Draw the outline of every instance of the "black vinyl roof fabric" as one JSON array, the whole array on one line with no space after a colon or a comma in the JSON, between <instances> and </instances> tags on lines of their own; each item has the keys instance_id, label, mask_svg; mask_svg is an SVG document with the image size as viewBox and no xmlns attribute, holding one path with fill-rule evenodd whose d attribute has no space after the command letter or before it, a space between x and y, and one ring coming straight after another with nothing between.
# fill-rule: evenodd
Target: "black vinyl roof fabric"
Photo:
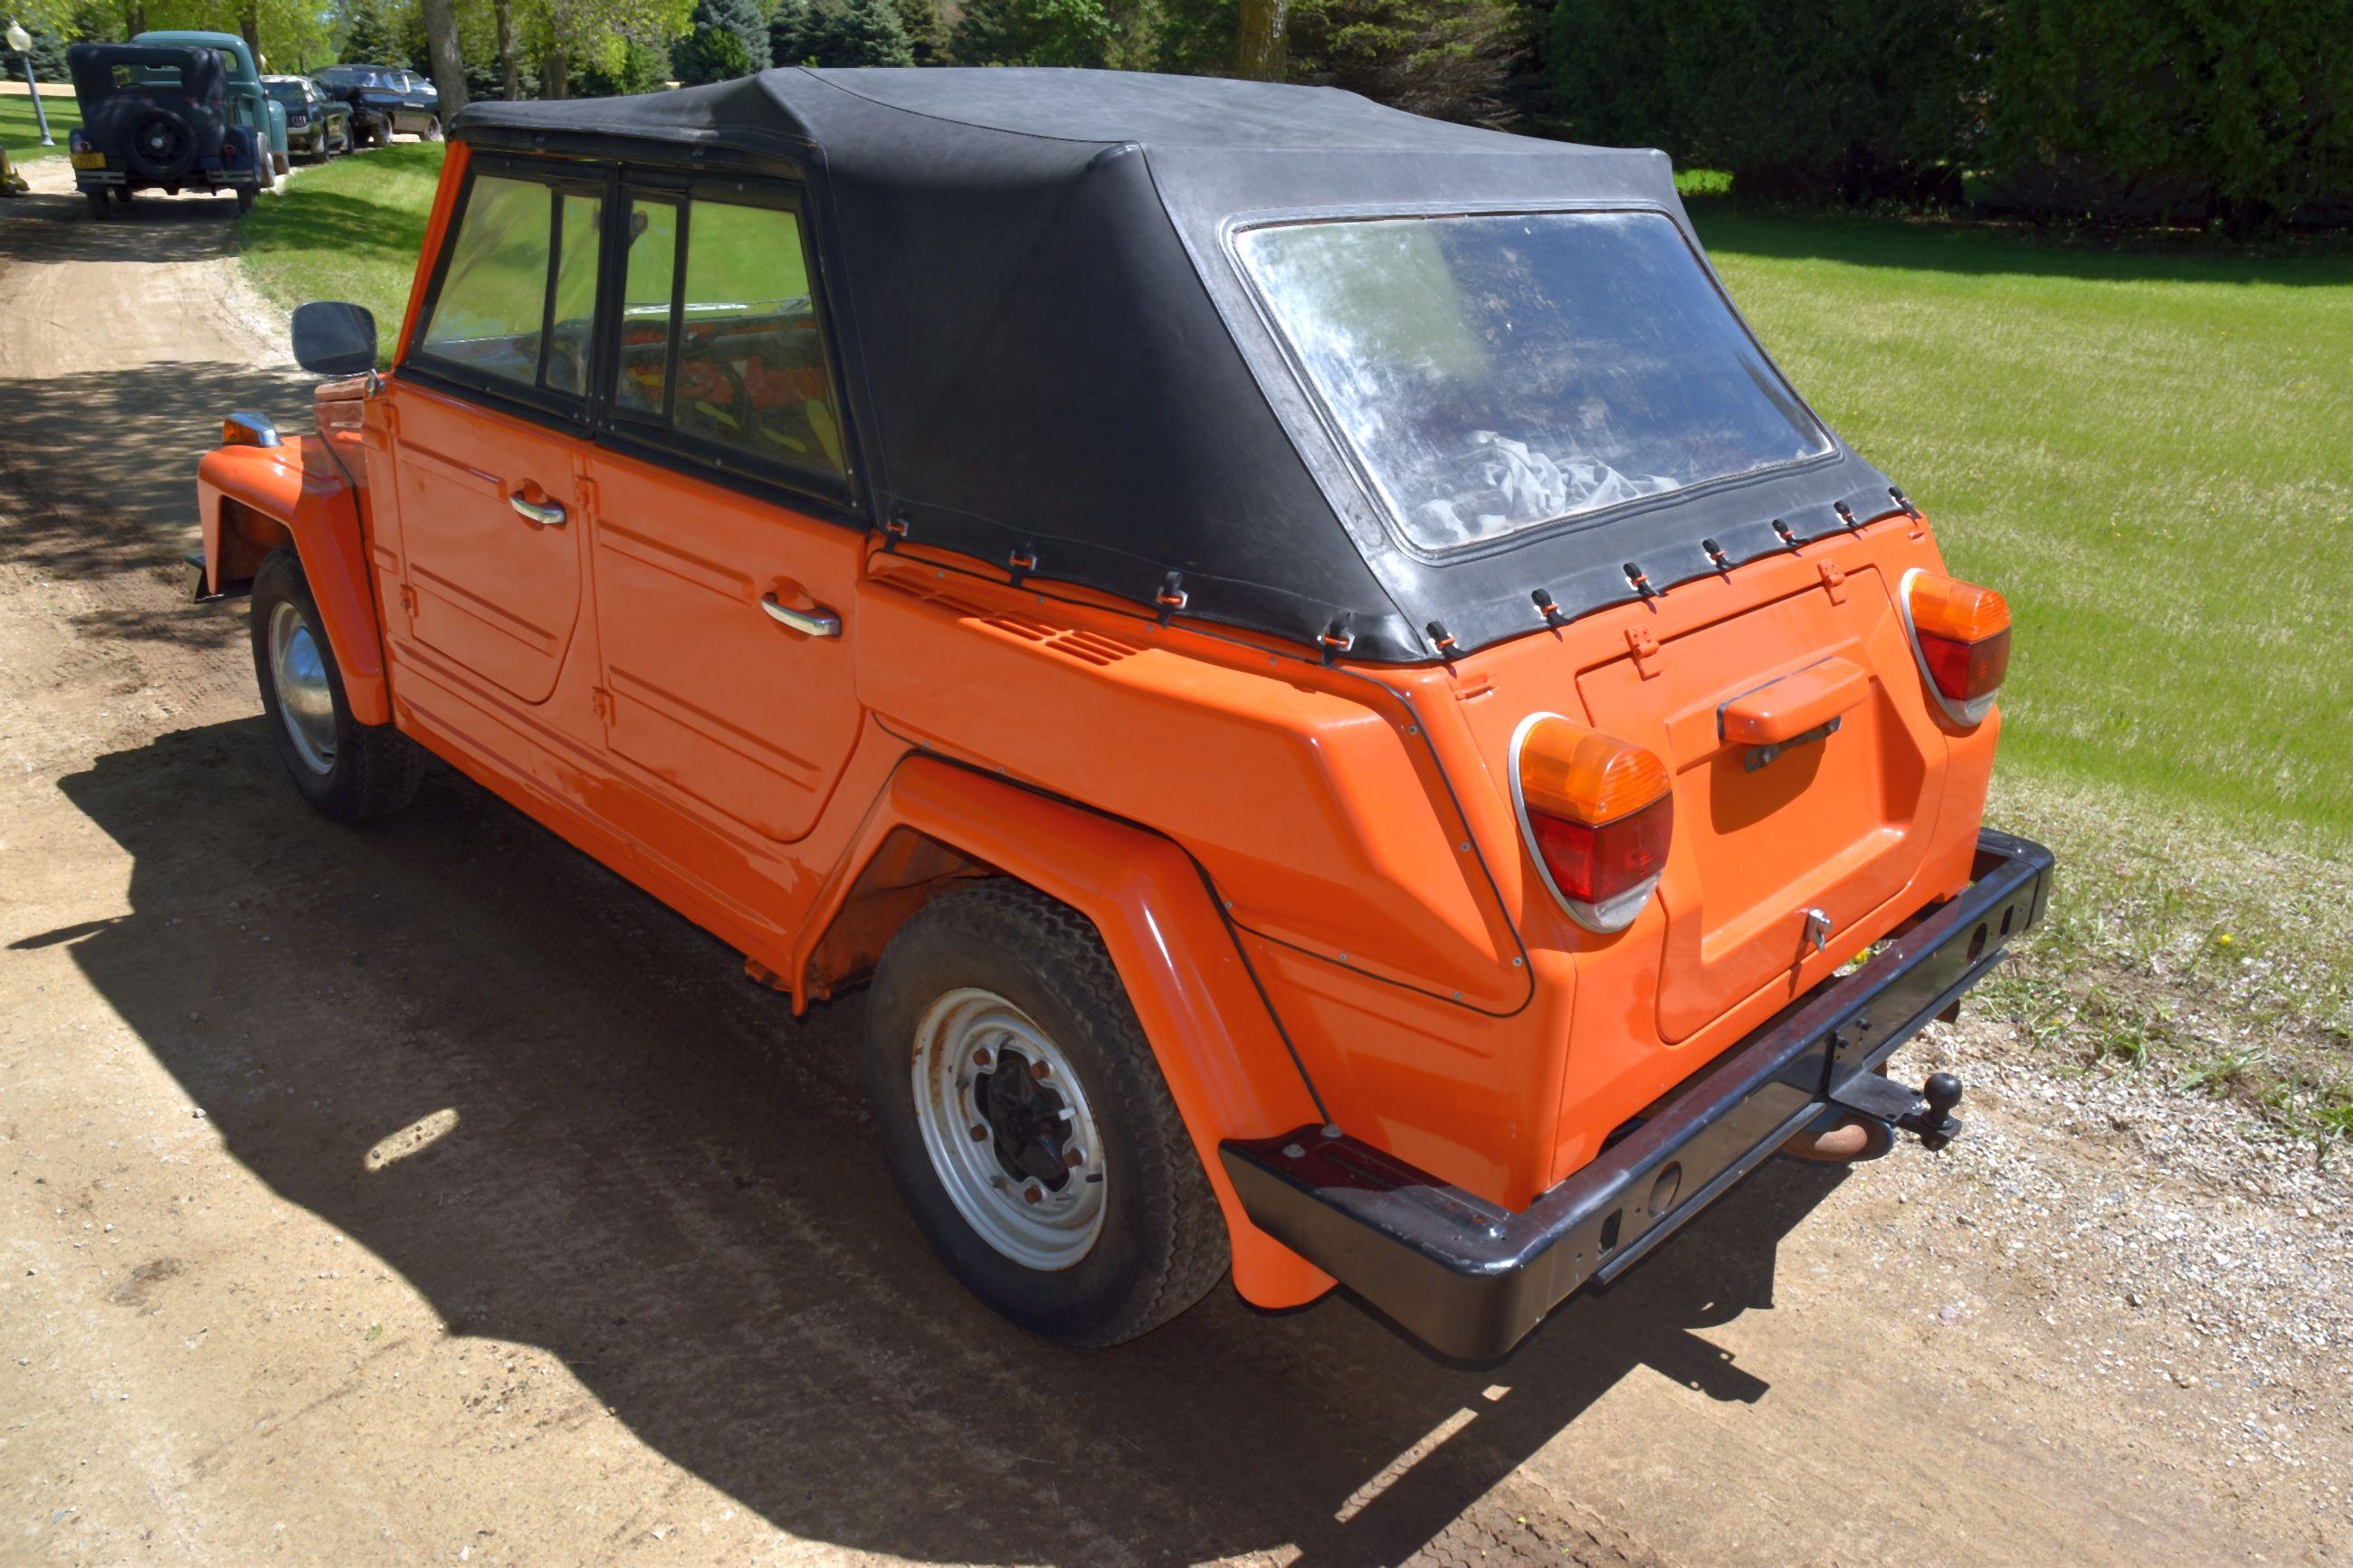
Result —
<instances>
[{"instance_id":1,"label":"black vinyl roof fabric","mask_svg":"<svg viewBox=\"0 0 2353 1568\"><path fill-rule=\"evenodd\" d=\"M1667 213L1698 250L1663 153L1576 146L1430 121L1333 89L1134 73L1021 68L785 70L633 99L470 104L451 133L483 149L680 165L714 175L779 174L805 182L873 521L913 539L1162 607L1181 594L1184 614L1312 644L1329 636L1355 659L1422 661L1463 652L1564 618L1715 572L1890 511L1888 481L1839 442L1820 459L1660 497L1439 560L1401 540L1271 333L1227 244L1235 226L1274 216L1641 207Z\"/></svg>"}]
</instances>

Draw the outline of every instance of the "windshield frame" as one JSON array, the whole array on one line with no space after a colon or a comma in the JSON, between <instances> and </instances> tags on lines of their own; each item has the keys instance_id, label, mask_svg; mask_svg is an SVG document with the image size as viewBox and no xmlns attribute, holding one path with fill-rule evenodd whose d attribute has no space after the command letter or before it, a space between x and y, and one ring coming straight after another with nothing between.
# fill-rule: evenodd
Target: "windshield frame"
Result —
<instances>
[{"instance_id":1,"label":"windshield frame","mask_svg":"<svg viewBox=\"0 0 2353 1568\"><path fill-rule=\"evenodd\" d=\"M1839 463L1849 453L1844 442L1779 366L1732 299L1680 214L1659 203L1636 200L1347 205L1239 215L1219 225L1219 242L1225 261L1318 426L1317 433L1342 461L1389 545L1424 565L1443 566L1520 551L1538 542L1609 525L1622 519ZM1435 550L1417 539L1309 367L1240 246L1246 235L1272 228L1344 223L1525 216L1578 216L1620 213L1655 215L1668 223L1729 318L1792 402L1810 422L1824 445L1819 452L1516 528L1493 537Z\"/></svg>"}]
</instances>

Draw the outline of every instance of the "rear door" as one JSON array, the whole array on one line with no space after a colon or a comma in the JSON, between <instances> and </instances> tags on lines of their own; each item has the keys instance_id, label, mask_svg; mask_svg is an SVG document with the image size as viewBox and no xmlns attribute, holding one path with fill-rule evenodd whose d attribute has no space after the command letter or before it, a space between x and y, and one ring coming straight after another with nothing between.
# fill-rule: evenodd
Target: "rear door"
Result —
<instances>
[{"instance_id":1,"label":"rear door","mask_svg":"<svg viewBox=\"0 0 2353 1568\"><path fill-rule=\"evenodd\" d=\"M612 268L621 281L621 321L606 368L607 429L590 469L598 503L593 562L611 754L638 782L722 831L789 842L814 825L860 729L849 616L862 555L821 301L797 192L779 183L657 184L650 177L624 185Z\"/></svg>"},{"instance_id":2,"label":"rear door","mask_svg":"<svg viewBox=\"0 0 2353 1568\"><path fill-rule=\"evenodd\" d=\"M526 704L544 701L554 690L575 637L583 604L582 510L592 331L602 258L603 186L489 163L472 174L402 376L392 387L394 462L411 636L424 647Z\"/></svg>"}]
</instances>

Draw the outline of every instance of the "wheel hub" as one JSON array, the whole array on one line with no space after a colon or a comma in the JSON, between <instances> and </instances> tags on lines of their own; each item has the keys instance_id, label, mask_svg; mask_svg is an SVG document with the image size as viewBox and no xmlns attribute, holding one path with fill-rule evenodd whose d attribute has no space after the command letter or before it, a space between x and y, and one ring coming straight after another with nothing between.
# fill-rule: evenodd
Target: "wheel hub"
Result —
<instances>
[{"instance_id":1,"label":"wheel hub","mask_svg":"<svg viewBox=\"0 0 2353 1568\"><path fill-rule=\"evenodd\" d=\"M298 757L311 771L323 776L332 771L336 751L334 698L318 641L297 605L283 600L273 607L269 626L269 643L271 677L282 719Z\"/></svg>"},{"instance_id":2,"label":"wheel hub","mask_svg":"<svg viewBox=\"0 0 2353 1568\"><path fill-rule=\"evenodd\" d=\"M1032 1018L1003 996L982 988L961 988L938 997L919 1024L912 1066L917 1119L925 1150L949 1199L972 1230L999 1253L1029 1268L1047 1272L1073 1267L1090 1253L1104 1224L1106 1169L1101 1139L1072 1061Z\"/></svg>"}]
</instances>

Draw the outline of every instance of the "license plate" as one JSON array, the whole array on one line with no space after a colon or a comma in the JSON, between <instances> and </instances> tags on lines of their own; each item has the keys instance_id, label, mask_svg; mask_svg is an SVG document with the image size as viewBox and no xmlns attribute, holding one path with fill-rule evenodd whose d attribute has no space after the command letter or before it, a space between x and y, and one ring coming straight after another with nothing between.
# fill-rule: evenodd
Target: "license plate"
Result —
<instances>
[{"instance_id":1,"label":"license plate","mask_svg":"<svg viewBox=\"0 0 2353 1568\"><path fill-rule=\"evenodd\" d=\"M70 153L71 166L77 170L104 170L107 166L107 158L102 153L87 152Z\"/></svg>"}]
</instances>

